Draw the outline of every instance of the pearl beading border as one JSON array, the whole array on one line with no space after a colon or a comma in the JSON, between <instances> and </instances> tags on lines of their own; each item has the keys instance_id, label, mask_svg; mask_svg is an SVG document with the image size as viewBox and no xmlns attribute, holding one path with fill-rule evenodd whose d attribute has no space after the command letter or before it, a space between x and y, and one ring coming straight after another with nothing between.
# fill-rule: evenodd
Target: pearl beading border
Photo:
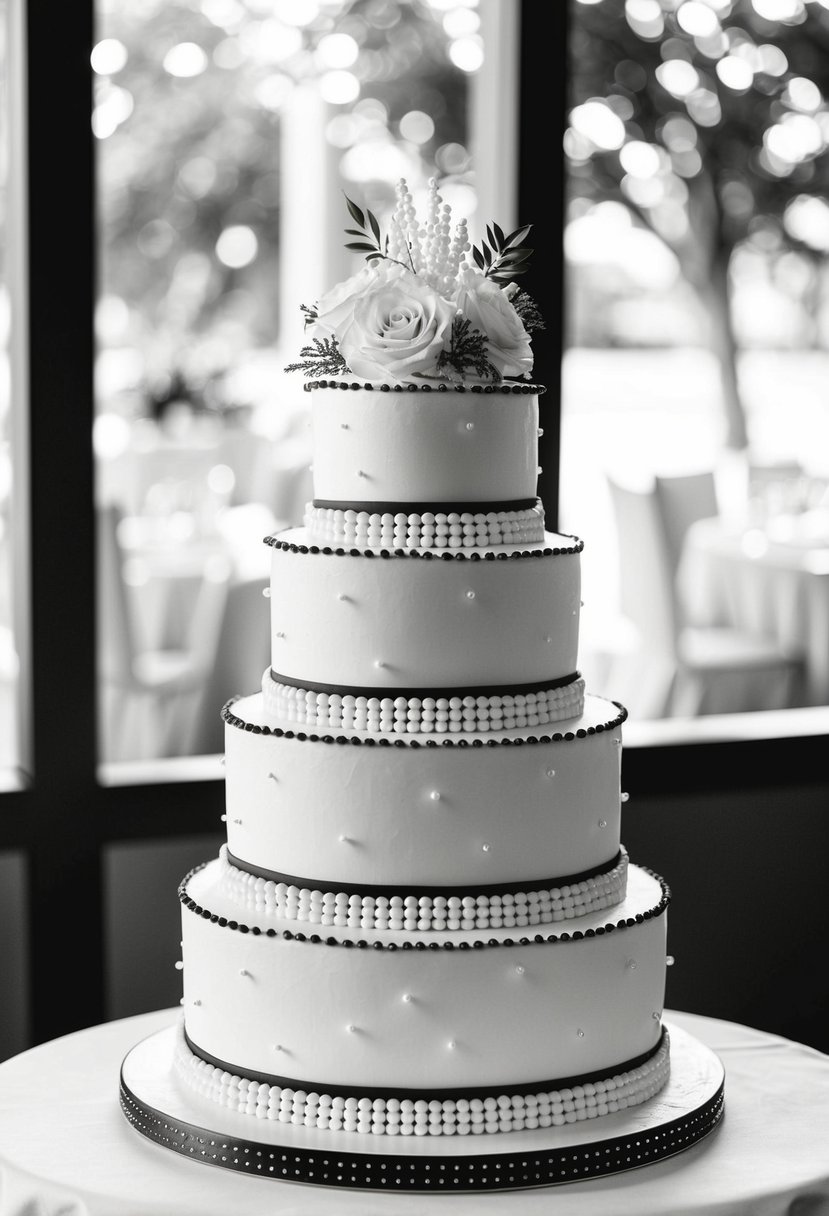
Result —
<instances>
[{"instance_id":1,"label":"pearl beading border","mask_svg":"<svg viewBox=\"0 0 829 1216\"><path fill-rule=\"evenodd\" d=\"M372 513L360 510L318 507L308 503L304 523L312 540L323 545L365 546L378 549L417 548L444 550L542 542L544 538L544 513L540 502L535 508L513 511L451 512Z\"/></svg>"},{"instance_id":2,"label":"pearl beading border","mask_svg":"<svg viewBox=\"0 0 829 1216\"><path fill-rule=\"evenodd\" d=\"M585 681L580 677L567 685L531 693L448 697L408 697L391 694L382 698L321 693L275 681L267 670L261 682L265 713L291 724L395 734L455 734L531 728L576 717L584 711Z\"/></svg>"},{"instance_id":3,"label":"pearl beading border","mask_svg":"<svg viewBox=\"0 0 829 1216\"><path fill-rule=\"evenodd\" d=\"M176 1074L193 1091L218 1105L252 1116L305 1127L361 1134L415 1136L479 1135L562 1126L595 1118L643 1104L665 1086L670 1074L670 1040L666 1027L658 1051L643 1065L602 1079L535 1094L503 1094L495 1097L443 1100L341 1097L250 1080L199 1058L191 1051L185 1039L181 1021L173 1060Z\"/></svg>"},{"instance_id":4,"label":"pearl beading border","mask_svg":"<svg viewBox=\"0 0 829 1216\"><path fill-rule=\"evenodd\" d=\"M398 558L451 561L510 561L539 559L580 554L584 548L584 541L577 537L559 533L574 542L568 545L536 547L528 549L514 549L509 552L489 548L479 551L476 547L469 552L449 548L434 553L431 549L407 548L387 548L375 549L324 545L296 543L280 539L280 533L264 536L263 543L274 549L295 554L376 558L385 560Z\"/></svg>"},{"instance_id":5,"label":"pearl beading border","mask_svg":"<svg viewBox=\"0 0 829 1216\"><path fill-rule=\"evenodd\" d=\"M318 925L344 928L432 931L525 927L566 921L614 906L624 899L627 885L628 855L622 848L619 862L610 870L569 885L510 893L489 893L476 896L376 896L301 887L256 876L234 866L227 858L227 845L220 846L220 890L247 912Z\"/></svg>"},{"instance_id":6,"label":"pearl beading border","mask_svg":"<svg viewBox=\"0 0 829 1216\"><path fill-rule=\"evenodd\" d=\"M424 741L406 736L390 737L383 735L323 735L247 721L234 713L232 708L241 697L235 696L225 703L221 713L222 720L229 726L250 733L305 742L344 746L362 746L427 748L446 747L479 747L545 745L576 741L594 735L614 730L627 720L627 710L617 702L612 702L618 711L614 717L603 723L548 735L508 736L487 738L445 737L440 740L429 738Z\"/></svg>"},{"instance_id":7,"label":"pearl beading border","mask_svg":"<svg viewBox=\"0 0 829 1216\"><path fill-rule=\"evenodd\" d=\"M303 386L305 393L318 389L360 390L386 392L452 392L463 393L468 391L474 393L513 395L544 394L547 386L526 381L504 381L493 384L465 384L440 381L432 383L427 381L391 384L381 383L318 379L307 382Z\"/></svg>"},{"instance_id":8,"label":"pearl beading border","mask_svg":"<svg viewBox=\"0 0 829 1216\"><path fill-rule=\"evenodd\" d=\"M492 948L510 948L516 945L564 945L625 930L664 914L671 900L670 889L664 879L651 870L641 866L640 870L656 880L660 887L660 897L657 903L643 912L592 928L554 933L536 933L533 937L476 939L472 941L425 941L420 938L414 941L407 939L400 944L377 940L370 942L364 938L338 937L331 935L324 937L317 933L308 934L290 929L281 930L271 927L264 929L216 913L196 902L187 891L189 880L210 863L204 863L188 871L178 887L179 902L195 915L229 930L252 935L329 947L386 950L462 950Z\"/></svg>"}]
</instances>

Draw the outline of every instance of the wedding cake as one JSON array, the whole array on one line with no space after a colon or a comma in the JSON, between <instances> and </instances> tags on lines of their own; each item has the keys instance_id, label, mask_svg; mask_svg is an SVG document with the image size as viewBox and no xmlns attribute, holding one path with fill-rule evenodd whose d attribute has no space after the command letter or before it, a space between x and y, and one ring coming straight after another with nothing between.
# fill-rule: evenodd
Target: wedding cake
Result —
<instances>
[{"instance_id":1,"label":"wedding cake","mask_svg":"<svg viewBox=\"0 0 829 1216\"><path fill-rule=\"evenodd\" d=\"M462 1137L514 1142L521 1133L609 1119L648 1103L670 1080L671 1046L663 1018L668 890L661 878L630 862L621 840L622 706L587 693L578 671L581 540L546 531L537 489L540 386L532 381L531 335L544 326L531 300L513 284L527 261L526 228L507 235L494 224L475 250L431 183L423 224L402 181L387 236L373 215L350 202L352 247L367 254L367 266L306 310L312 336L297 365L309 376L314 495L303 525L271 536L271 664L258 691L226 705L226 846L181 882L184 1008L174 1050L176 1080L208 1110L244 1112L288 1135L313 1128L316 1148L362 1153L409 1138L446 1142L463 1158Z\"/></svg>"}]
</instances>

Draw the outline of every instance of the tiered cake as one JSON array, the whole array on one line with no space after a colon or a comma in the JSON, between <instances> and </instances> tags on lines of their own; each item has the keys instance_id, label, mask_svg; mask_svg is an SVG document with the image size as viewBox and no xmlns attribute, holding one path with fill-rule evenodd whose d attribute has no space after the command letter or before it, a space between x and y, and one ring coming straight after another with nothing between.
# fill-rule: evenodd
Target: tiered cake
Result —
<instances>
[{"instance_id":1,"label":"tiered cake","mask_svg":"<svg viewBox=\"0 0 829 1216\"><path fill-rule=\"evenodd\" d=\"M348 364L310 382L314 496L304 526L270 537L272 662L260 691L226 706L227 846L182 882L184 1009L174 1065L180 1082L210 1106L317 1133L316 1147L359 1153L404 1137L456 1138L498 1138L605 1118L645 1103L669 1081L670 1049L663 1017L668 889L654 874L629 863L620 839L621 706L585 693L578 669L581 541L546 531L537 491L540 387L526 379L527 330L503 290L477 271L460 271L477 332L507 316L490 378L460 377L457 363L430 376L399 360L426 338L462 353L461 337L410 273L373 262L313 314L319 328L329 307L336 321L306 353L306 367L326 370L341 352ZM482 257L507 265L520 240L494 229ZM431 262L433 287L459 270L445 241ZM351 204L352 216L369 231L375 224ZM497 314L485 309L490 288L498 293Z\"/></svg>"}]
</instances>

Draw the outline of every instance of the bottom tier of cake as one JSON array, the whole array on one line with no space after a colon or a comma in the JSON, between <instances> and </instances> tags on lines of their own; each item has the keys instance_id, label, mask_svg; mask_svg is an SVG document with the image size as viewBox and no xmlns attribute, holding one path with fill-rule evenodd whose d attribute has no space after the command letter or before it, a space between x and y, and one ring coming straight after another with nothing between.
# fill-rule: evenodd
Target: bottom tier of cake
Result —
<instances>
[{"instance_id":1,"label":"bottom tier of cake","mask_svg":"<svg viewBox=\"0 0 829 1216\"><path fill-rule=\"evenodd\" d=\"M670 1053L661 1023L665 984L667 890L660 878L631 865L626 898L616 906L569 921L565 931L533 933L532 929L491 929L485 937L469 931L419 932L318 927L279 917L271 909L239 905L230 897L217 860L190 874L181 887L184 965L184 1033L178 1056L182 1077L219 1103L282 1121L362 1132L440 1134L465 1126L472 1132L555 1125L616 1111L645 1100L666 1083Z\"/></svg>"}]
</instances>

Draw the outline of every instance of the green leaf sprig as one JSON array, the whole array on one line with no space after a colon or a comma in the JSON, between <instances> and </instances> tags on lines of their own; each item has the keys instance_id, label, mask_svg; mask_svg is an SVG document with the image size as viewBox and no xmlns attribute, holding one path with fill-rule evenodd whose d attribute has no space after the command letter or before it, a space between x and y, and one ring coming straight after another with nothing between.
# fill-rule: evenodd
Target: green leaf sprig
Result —
<instances>
[{"instance_id":1,"label":"green leaf sprig","mask_svg":"<svg viewBox=\"0 0 829 1216\"><path fill-rule=\"evenodd\" d=\"M480 246L474 246L471 251L474 262L485 276L502 285L507 284L528 269L527 263L534 250L522 244L532 229L532 225L525 225L506 236L498 224L487 225L487 240L482 240Z\"/></svg>"},{"instance_id":2,"label":"green leaf sprig","mask_svg":"<svg viewBox=\"0 0 829 1216\"><path fill-rule=\"evenodd\" d=\"M500 380L499 372L488 359L488 343L484 334L472 327L469 320L457 315L452 322L449 347L442 350L437 363L437 372L442 373L450 369L462 378L471 370L481 379Z\"/></svg>"},{"instance_id":3,"label":"green leaf sprig","mask_svg":"<svg viewBox=\"0 0 829 1216\"><path fill-rule=\"evenodd\" d=\"M300 361L289 364L283 369L287 372L300 370L307 376L332 376L345 374L350 371L334 337L314 338L311 343L300 349Z\"/></svg>"}]
</instances>

